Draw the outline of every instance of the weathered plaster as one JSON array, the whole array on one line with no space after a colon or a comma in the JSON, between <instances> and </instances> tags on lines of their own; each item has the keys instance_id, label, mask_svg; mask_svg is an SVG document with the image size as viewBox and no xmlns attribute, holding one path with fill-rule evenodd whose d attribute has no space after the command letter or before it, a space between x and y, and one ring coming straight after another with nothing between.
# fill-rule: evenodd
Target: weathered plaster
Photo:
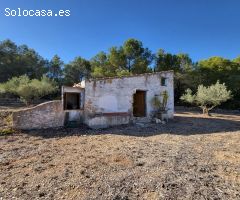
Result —
<instances>
[{"instance_id":1,"label":"weathered plaster","mask_svg":"<svg viewBox=\"0 0 240 200\"><path fill-rule=\"evenodd\" d=\"M90 118L88 119L87 124L89 127L98 129L99 128L106 128L110 126L122 125L123 124L128 124L130 120L130 116L96 116L98 117Z\"/></svg>"},{"instance_id":2,"label":"weathered plaster","mask_svg":"<svg viewBox=\"0 0 240 200\"><path fill-rule=\"evenodd\" d=\"M128 112L130 117L132 116L132 112L133 96L136 90L141 90L146 91L146 107L147 117L151 116L153 109L151 102L152 98L156 95L160 95L160 93L166 90L168 93L169 97L167 106L168 110L168 114L169 118L173 118L174 108L173 78L173 74L172 70L167 72L155 73L119 78L114 78L86 81L85 86L85 106L84 110L85 114L85 122L91 126L99 124L97 123L103 124L103 122L107 124L111 124L110 122L112 119L108 121L106 117L99 119L91 119L97 114L112 112ZM161 79L162 77L166 78L166 86L161 86ZM121 124L120 120L118 124ZM90 119L92 122L90 123Z\"/></svg>"},{"instance_id":3,"label":"weathered plaster","mask_svg":"<svg viewBox=\"0 0 240 200\"><path fill-rule=\"evenodd\" d=\"M13 124L14 128L21 129L39 129L44 128L59 127L64 126L65 114L62 107L62 103L59 99L58 101L52 101L41 104L38 105L34 107L21 110L13 113Z\"/></svg>"}]
</instances>

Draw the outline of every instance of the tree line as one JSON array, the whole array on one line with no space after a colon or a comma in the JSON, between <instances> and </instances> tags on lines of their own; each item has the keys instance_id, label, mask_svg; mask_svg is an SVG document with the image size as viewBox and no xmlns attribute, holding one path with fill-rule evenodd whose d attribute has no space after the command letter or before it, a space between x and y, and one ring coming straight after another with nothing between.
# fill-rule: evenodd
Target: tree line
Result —
<instances>
[{"instance_id":1,"label":"tree line","mask_svg":"<svg viewBox=\"0 0 240 200\"><path fill-rule=\"evenodd\" d=\"M227 88L231 90L233 98L223 105L225 108L240 109L240 56L232 60L220 57L212 57L197 62L193 62L189 55L184 53L172 54L160 49L154 54L149 48L145 47L141 41L134 39L128 39L120 46L111 47L107 52L100 52L89 60L83 58L79 56L69 63L64 63L57 54L50 60L45 59L37 53L34 49L30 48L26 45L16 45L12 40L5 40L0 42L0 83L4 83L10 79L24 75L31 79L41 80L44 76L55 82L58 87L62 85L72 85L79 82L83 79L117 76L124 76L134 74L148 73L169 70L173 70L175 74L174 88L175 90L175 103L181 104L180 97L188 87L195 92L200 84L208 86L217 82L225 83Z\"/></svg>"}]
</instances>

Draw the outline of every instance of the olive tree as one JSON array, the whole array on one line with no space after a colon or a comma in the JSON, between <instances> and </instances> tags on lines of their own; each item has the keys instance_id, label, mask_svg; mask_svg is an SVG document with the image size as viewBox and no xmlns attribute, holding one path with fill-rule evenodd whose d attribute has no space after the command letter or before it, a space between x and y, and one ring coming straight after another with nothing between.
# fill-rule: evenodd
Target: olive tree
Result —
<instances>
[{"instance_id":1,"label":"olive tree","mask_svg":"<svg viewBox=\"0 0 240 200\"><path fill-rule=\"evenodd\" d=\"M191 104L195 104L200 107L203 111L203 114L208 115L209 115L209 111L216 107L217 106L231 98L231 91L229 90L227 90L227 88L225 85L225 83L221 84L220 84L218 80L217 83L213 85L206 87L202 85L199 85L197 90L196 94L192 94L192 90L191 89L187 89L180 99L186 102Z\"/></svg>"}]
</instances>

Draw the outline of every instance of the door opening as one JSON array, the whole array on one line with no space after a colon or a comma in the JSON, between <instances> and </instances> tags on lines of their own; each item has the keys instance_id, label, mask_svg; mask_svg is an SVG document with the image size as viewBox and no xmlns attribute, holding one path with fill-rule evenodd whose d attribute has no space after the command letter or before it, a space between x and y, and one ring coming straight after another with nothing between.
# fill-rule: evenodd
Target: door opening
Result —
<instances>
[{"instance_id":1,"label":"door opening","mask_svg":"<svg viewBox=\"0 0 240 200\"><path fill-rule=\"evenodd\" d=\"M133 97L133 116L136 117L145 117L146 115L146 91L141 91L137 90Z\"/></svg>"},{"instance_id":2,"label":"door opening","mask_svg":"<svg viewBox=\"0 0 240 200\"><path fill-rule=\"evenodd\" d=\"M80 93L66 92L68 93L64 93L64 110L77 110L81 108L81 95Z\"/></svg>"}]
</instances>

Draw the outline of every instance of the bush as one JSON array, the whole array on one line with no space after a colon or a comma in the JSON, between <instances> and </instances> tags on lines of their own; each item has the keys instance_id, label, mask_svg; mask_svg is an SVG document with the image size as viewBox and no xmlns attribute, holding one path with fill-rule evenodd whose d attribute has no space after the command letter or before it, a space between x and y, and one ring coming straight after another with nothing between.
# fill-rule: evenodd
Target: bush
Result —
<instances>
[{"instance_id":1,"label":"bush","mask_svg":"<svg viewBox=\"0 0 240 200\"><path fill-rule=\"evenodd\" d=\"M182 100L191 104L195 104L199 106L203 111L203 114L209 115L209 111L218 106L222 103L225 102L231 98L231 91L227 89L224 83L222 84L218 83L220 82L218 80L217 83L208 87L202 86L204 85L199 85L198 88L197 93L193 95L191 89L188 89L186 90L184 95L182 95L181 100Z\"/></svg>"},{"instance_id":2,"label":"bush","mask_svg":"<svg viewBox=\"0 0 240 200\"><path fill-rule=\"evenodd\" d=\"M103 68L99 67L95 67L91 75L92 77L96 78L100 78L104 77L104 73Z\"/></svg>"},{"instance_id":3,"label":"bush","mask_svg":"<svg viewBox=\"0 0 240 200\"><path fill-rule=\"evenodd\" d=\"M163 91L159 96L154 96L151 101L152 105L156 111L166 111L167 109L167 104L169 97L169 96L167 91Z\"/></svg>"},{"instance_id":4,"label":"bush","mask_svg":"<svg viewBox=\"0 0 240 200\"><path fill-rule=\"evenodd\" d=\"M7 83L0 84L0 91L3 93L8 93L13 94L19 96L22 101L28 105L34 100L37 100L47 95L55 92L58 88L56 83L45 76L43 76L41 80L35 79L30 80L26 75L18 77L15 77L6 82Z\"/></svg>"},{"instance_id":5,"label":"bush","mask_svg":"<svg viewBox=\"0 0 240 200\"><path fill-rule=\"evenodd\" d=\"M11 126L12 126L13 121L12 114L8 114L3 120L4 124L10 127Z\"/></svg>"},{"instance_id":6,"label":"bush","mask_svg":"<svg viewBox=\"0 0 240 200\"><path fill-rule=\"evenodd\" d=\"M12 134L15 132L12 128L3 128L5 129L0 129L0 136Z\"/></svg>"},{"instance_id":7,"label":"bush","mask_svg":"<svg viewBox=\"0 0 240 200\"><path fill-rule=\"evenodd\" d=\"M133 75L130 73L132 72L130 72L127 70L117 70L116 72L118 77L127 76Z\"/></svg>"}]
</instances>

